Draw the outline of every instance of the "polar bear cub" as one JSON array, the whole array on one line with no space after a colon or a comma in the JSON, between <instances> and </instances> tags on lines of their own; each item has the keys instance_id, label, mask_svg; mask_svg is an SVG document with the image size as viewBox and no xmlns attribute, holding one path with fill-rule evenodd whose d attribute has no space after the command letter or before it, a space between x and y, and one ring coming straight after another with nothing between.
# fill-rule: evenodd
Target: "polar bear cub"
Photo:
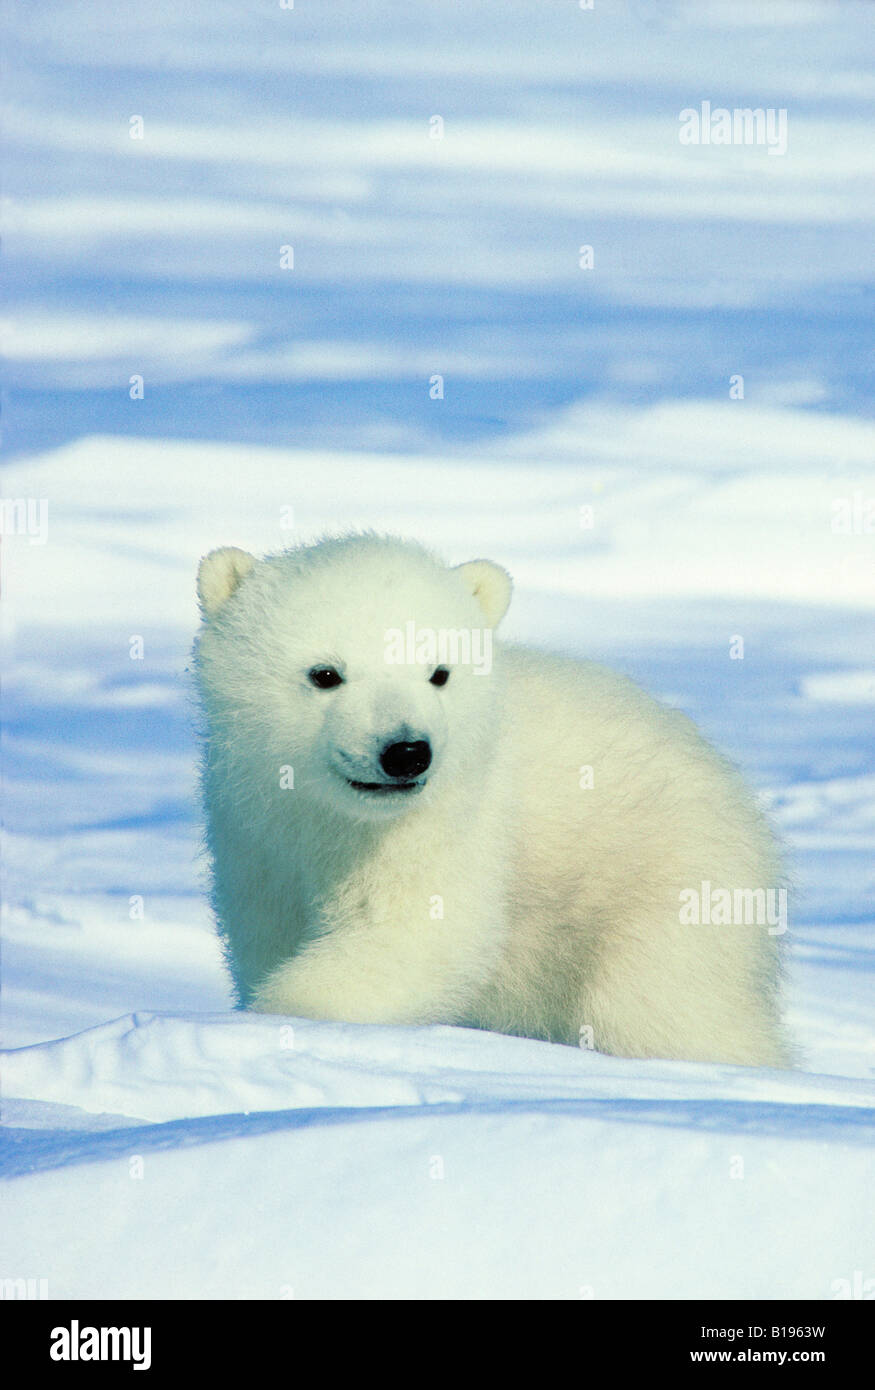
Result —
<instances>
[{"instance_id":1,"label":"polar bear cub","mask_svg":"<svg viewBox=\"0 0 875 1390\"><path fill-rule=\"evenodd\" d=\"M600 666L500 642L494 631L509 605L512 581L501 567L482 559L450 568L417 543L358 533L256 559L235 547L216 550L202 560L197 584L203 619L194 654L205 727L202 779L213 903L240 1005L256 1010L310 1018L396 1024L452 1023L594 1048L619 1055L783 1066L790 1060L779 1011L781 869L775 844L750 792L683 714L661 706L629 680Z\"/></svg>"}]
</instances>

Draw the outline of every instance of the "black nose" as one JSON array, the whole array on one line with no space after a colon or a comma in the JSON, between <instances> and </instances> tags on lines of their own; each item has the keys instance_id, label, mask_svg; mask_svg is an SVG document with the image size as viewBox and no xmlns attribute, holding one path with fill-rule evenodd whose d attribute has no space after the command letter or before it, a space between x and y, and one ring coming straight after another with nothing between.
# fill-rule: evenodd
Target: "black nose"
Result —
<instances>
[{"instance_id":1,"label":"black nose","mask_svg":"<svg viewBox=\"0 0 875 1390\"><path fill-rule=\"evenodd\" d=\"M380 763L385 773L390 777L411 779L416 777L427 769L431 762L431 751L429 742L423 740L409 743L403 742L394 743L386 746L380 756Z\"/></svg>"}]
</instances>

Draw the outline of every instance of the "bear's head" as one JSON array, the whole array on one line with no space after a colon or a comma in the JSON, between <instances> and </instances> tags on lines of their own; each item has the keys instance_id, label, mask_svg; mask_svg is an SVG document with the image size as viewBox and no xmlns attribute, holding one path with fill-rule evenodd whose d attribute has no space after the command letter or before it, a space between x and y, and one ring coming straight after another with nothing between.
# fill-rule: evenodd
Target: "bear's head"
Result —
<instances>
[{"instance_id":1,"label":"bear's head","mask_svg":"<svg viewBox=\"0 0 875 1390\"><path fill-rule=\"evenodd\" d=\"M243 808L275 803L277 794L320 804L357 820L378 821L394 818L421 801L429 802L453 778L477 779L488 760L498 712L493 631L509 605L512 585L504 569L484 559L450 568L416 543L368 534L327 540L257 559L236 547L214 550L201 561L197 586L203 621L196 648L196 668L207 725L206 767Z\"/></svg>"}]
</instances>

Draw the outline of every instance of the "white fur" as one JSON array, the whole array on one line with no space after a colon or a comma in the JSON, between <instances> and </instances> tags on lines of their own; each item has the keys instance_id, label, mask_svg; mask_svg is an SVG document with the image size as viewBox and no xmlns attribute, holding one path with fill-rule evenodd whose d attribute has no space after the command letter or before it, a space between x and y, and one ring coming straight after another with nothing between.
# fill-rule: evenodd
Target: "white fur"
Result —
<instances>
[{"instance_id":1,"label":"white fur","mask_svg":"<svg viewBox=\"0 0 875 1390\"><path fill-rule=\"evenodd\" d=\"M203 783L216 912L241 1005L267 1012L345 1021L463 1024L574 1044L581 1038L617 1055L784 1065L790 1058L778 1011L779 940L763 926L687 926L679 920L679 895L706 880L719 887L773 888L782 880L771 834L737 773L706 744L686 716L658 704L630 681L604 668L495 642L490 675L459 664L443 689L430 684L431 666L386 664L386 633L414 620L418 629L482 628L500 621L510 596L510 578L485 560L451 570L416 544L362 534L255 560L229 548L202 561L200 585L204 622L195 651L206 729ZM429 740L435 757L421 790L389 797L355 790L348 782L379 779L379 751L394 738ZM306 673L325 664L343 670L344 684L331 690L314 689ZM581 787L580 768L591 766L593 787Z\"/></svg>"}]
</instances>

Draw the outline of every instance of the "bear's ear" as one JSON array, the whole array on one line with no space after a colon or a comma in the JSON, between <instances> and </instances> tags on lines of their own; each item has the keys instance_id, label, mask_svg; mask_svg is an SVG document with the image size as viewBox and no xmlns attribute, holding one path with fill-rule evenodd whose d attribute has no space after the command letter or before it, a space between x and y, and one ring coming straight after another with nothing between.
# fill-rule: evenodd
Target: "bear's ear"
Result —
<instances>
[{"instance_id":1,"label":"bear's ear","mask_svg":"<svg viewBox=\"0 0 875 1390\"><path fill-rule=\"evenodd\" d=\"M490 626L495 627L503 617L509 605L512 592L512 581L508 573L499 566L488 560L475 560L455 567L455 571L461 578L470 592L478 601Z\"/></svg>"},{"instance_id":2,"label":"bear's ear","mask_svg":"<svg viewBox=\"0 0 875 1390\"><path fill-rule=\"evenodd\" d=\"M212 551L201 560L197 580L197 593L203 615L209 620L217 613L255 564L255 557L237 547L224 547Z\"/></svg>"}]
</instances>

